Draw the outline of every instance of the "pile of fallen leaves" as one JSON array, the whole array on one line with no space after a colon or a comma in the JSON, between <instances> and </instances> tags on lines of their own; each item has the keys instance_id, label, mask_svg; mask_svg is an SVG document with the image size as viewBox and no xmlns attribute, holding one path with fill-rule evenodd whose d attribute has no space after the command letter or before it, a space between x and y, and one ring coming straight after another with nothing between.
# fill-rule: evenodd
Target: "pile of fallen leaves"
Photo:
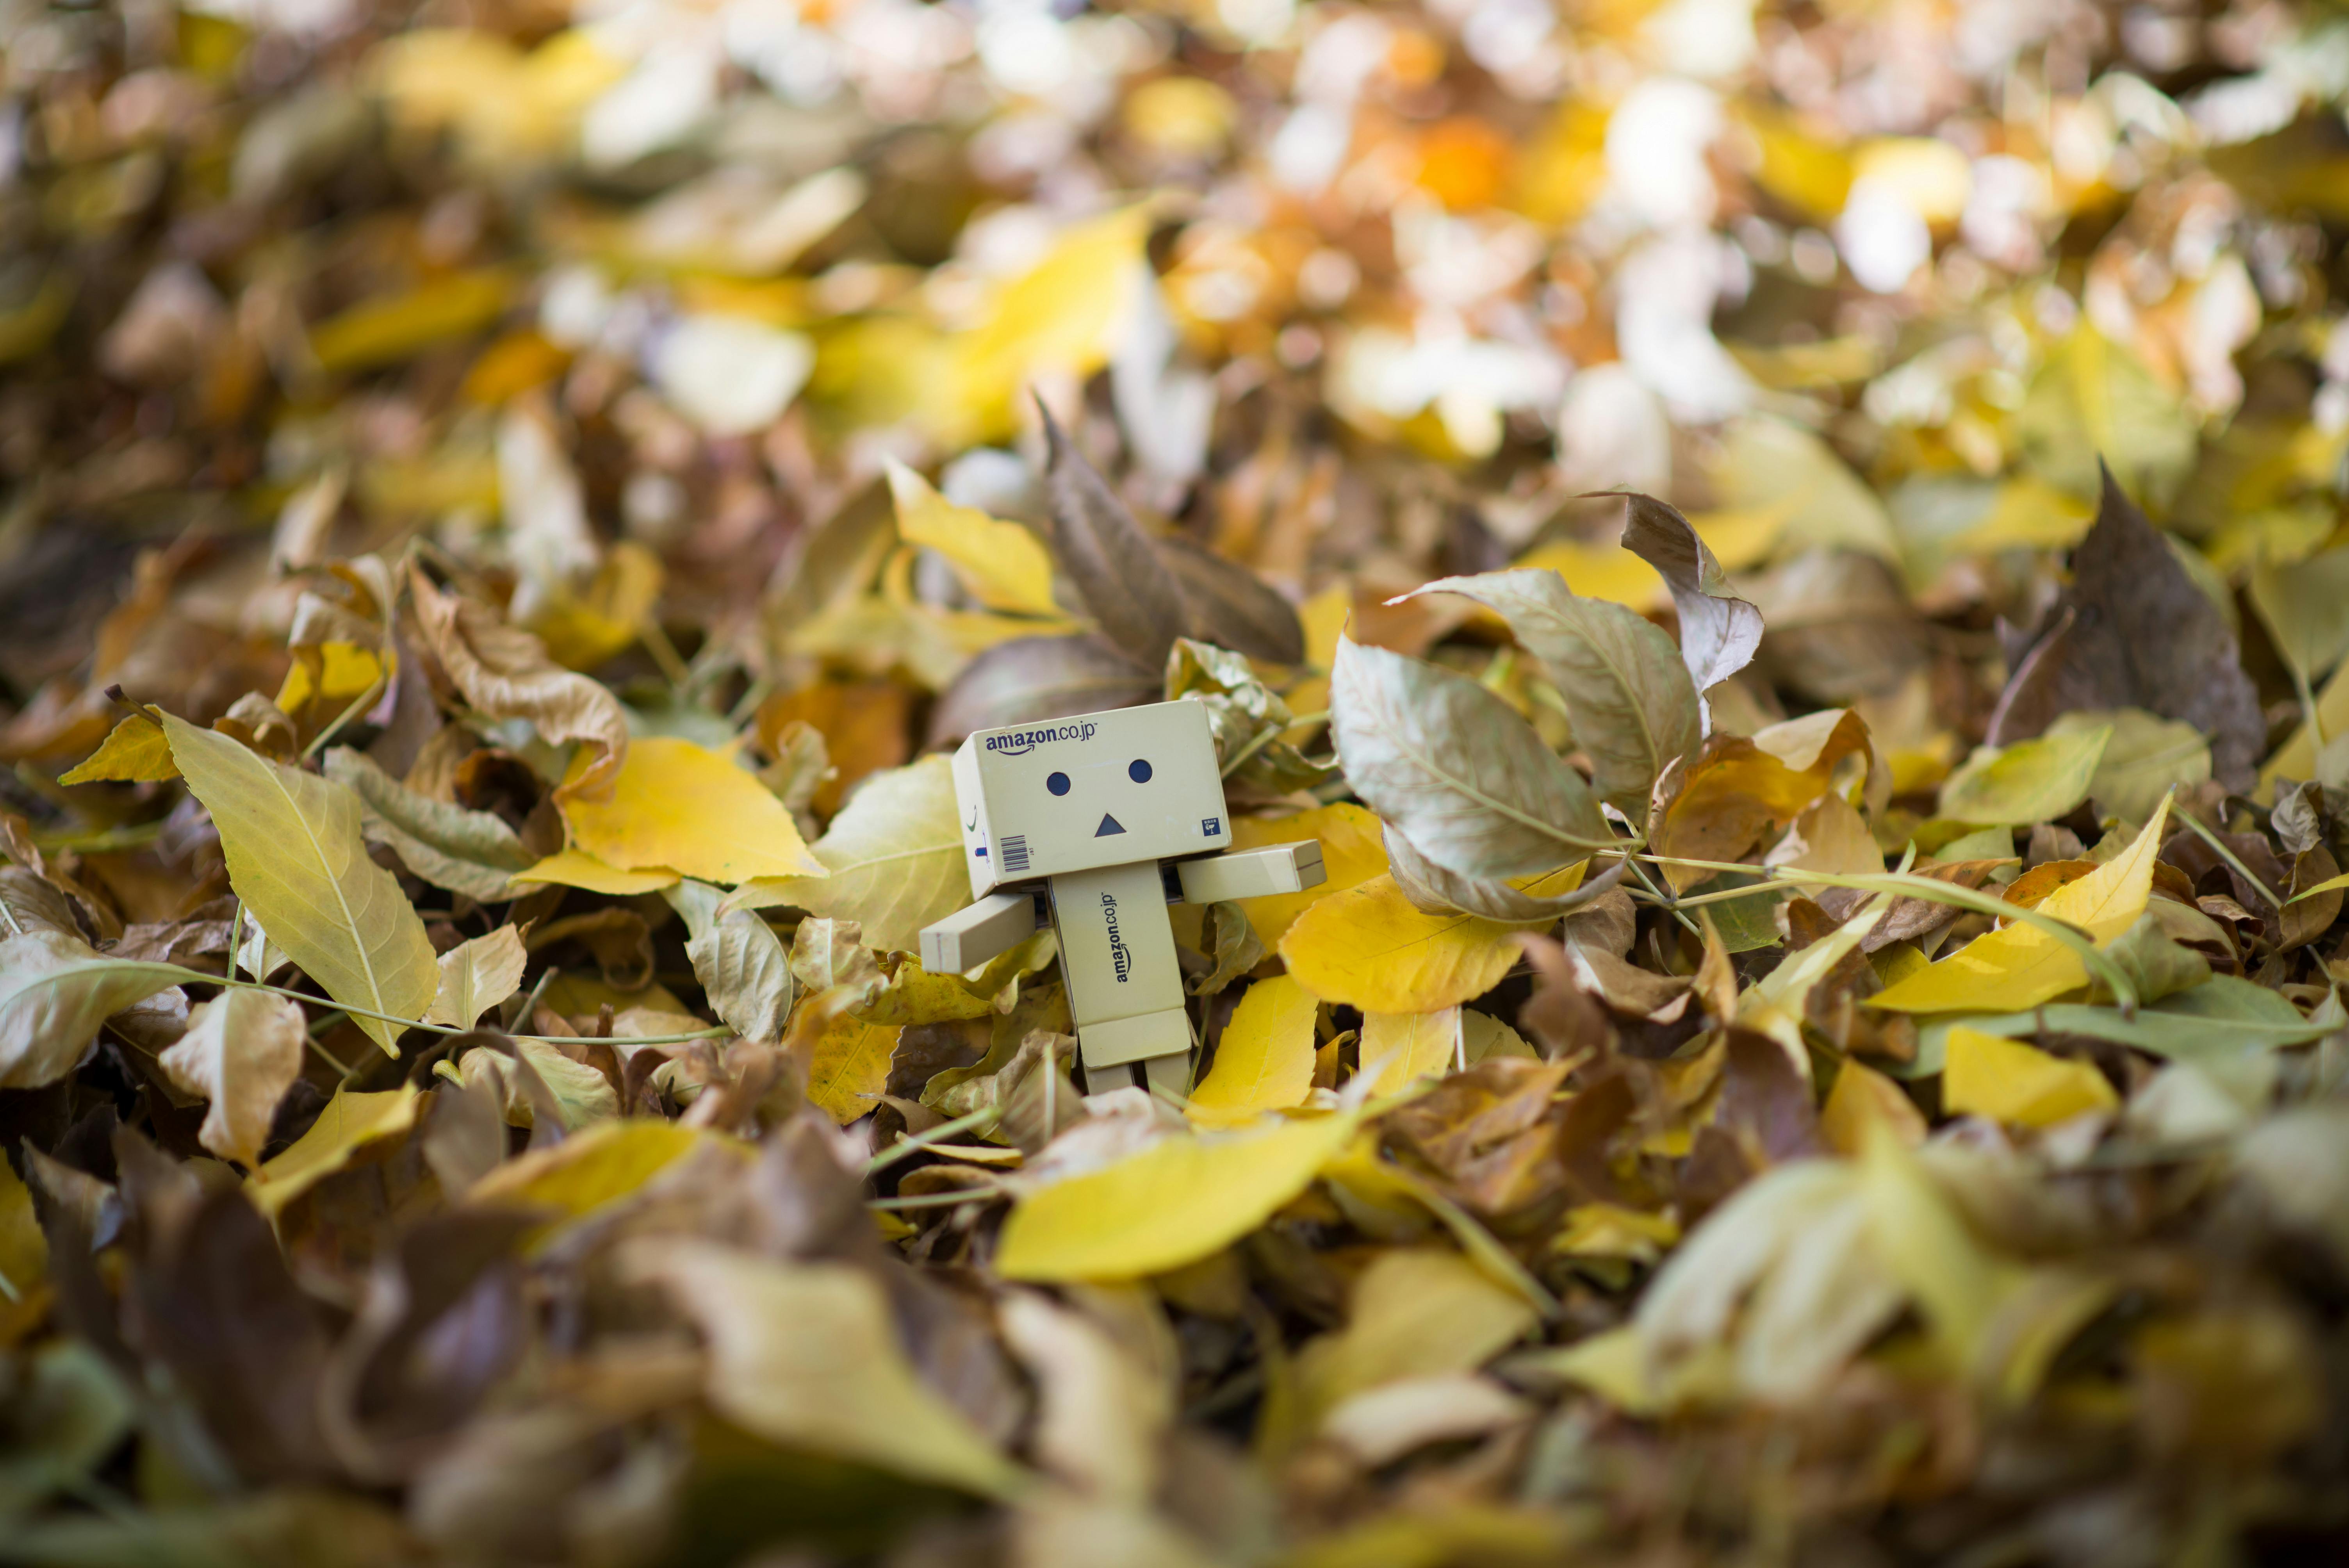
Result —
<instances>
[{"instance_id":1,"label":"pile of fallen leaves","mask_svg":"<svg viewBox=\"0 0 2349 1568\"><path fill-rule=\"evenodd\" d=\"M2349 1555L2349 619L2346 21L2317 5L1168 0L1096 9L1012 0L167 0L115 6L0 5L0 1563L1490 1565L1568 1561L2203 1564ZM947 750L973 729L1172 698L1207 707L1239 850L1318 839L1330 878L1307 892L1172 910L1201 1052L1188 1095L1088 1088L1049 930L971 975L925 974L917 934L969 902Z\"/></svg>"}]
</instances>

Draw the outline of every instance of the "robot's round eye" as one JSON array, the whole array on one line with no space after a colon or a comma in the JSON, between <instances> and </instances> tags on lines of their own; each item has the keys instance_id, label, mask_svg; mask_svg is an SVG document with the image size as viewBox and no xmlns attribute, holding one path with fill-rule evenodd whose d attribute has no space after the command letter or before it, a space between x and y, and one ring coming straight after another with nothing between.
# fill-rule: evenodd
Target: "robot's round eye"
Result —
<instances>
[{"instance_id":1,"label":"robot's round eye","mask_svg":"<svg viewBox=\"0 0 2349 1568\"><path fill-rule=\"evenodd\" d=\"M1046 781L1047 787L1050 793L1056 797L1067 794L1071 787L1071 779L1065 772L1055 771L1049 776Z\"/></svg>"},{"instance_id":2,"label":"robot's round eye","mask_svg":"<svg viewBox=\"0 0 2349 1568\"><path fill-rule=\"evenodd\" d=\"M1136 783L1146 783L1153 778L1153 770L1150 763L1143 759L1136 759L1130 763L1128 770L1130 779Z\"/></svg>"}]
</instances>

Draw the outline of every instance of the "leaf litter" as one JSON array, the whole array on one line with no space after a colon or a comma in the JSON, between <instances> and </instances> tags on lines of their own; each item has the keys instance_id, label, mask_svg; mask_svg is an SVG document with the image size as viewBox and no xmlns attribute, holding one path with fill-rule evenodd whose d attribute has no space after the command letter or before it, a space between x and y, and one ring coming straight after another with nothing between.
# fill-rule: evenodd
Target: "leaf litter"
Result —
<instances>
[{"instance_id":1,"label":"leaf litter","mask_svg":"<svg viewBox=\"0 0 2349 1568\"><path fill-rule=\"evenodd\" d=\"M20 1563L1289 1564L2294 1561L2339 1557L2349 1200L2349 552L2338 18L2318 5L1262 5L189 4L14 8L0 100L0 1558ZM1329 879L1306 892L1173 910L1200 1058L1187 1096L1088 1083L1049 933L967 975L926 974L917 934L968 903L947 748L973 729L1165 699L1206 707L1240 850L1317 839Z\"/></svg>"}]
</instances>

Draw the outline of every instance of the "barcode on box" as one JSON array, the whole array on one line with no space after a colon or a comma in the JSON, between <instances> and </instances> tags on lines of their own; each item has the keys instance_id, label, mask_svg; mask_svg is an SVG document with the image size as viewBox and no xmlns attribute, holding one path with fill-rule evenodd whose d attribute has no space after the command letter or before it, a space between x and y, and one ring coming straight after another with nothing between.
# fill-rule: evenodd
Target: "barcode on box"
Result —
<instances>
[{"instance_id":1,"label":"barcode on box","mask_svg":"<svg viewBox=\"0 0 2349 1568\"><path fill-rule=\"evenodd\" d=\"M1005 874L1022 874L1029 869L1030 856L1024 835L1006 837L1001 842L1001 869Z\"/></svg>"}]
</instances>

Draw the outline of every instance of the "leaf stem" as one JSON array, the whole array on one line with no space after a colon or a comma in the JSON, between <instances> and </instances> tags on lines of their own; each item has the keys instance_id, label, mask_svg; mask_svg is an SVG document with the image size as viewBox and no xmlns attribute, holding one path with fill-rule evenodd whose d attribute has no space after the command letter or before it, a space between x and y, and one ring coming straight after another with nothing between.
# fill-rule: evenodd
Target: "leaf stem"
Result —
<instances>
[{"instance_id":1,"label":"leaf stem","mask_svg":"<svg viewBox=\"0 0 2349 1568\"><path fill-rule=\"evenodd\" d=\"M305 748L301 755L303 760L309 760L352 719L378 698L388 683L380 676L320 731Z\"/></svg>"},{"instance_id":2,"label":"leaf stem","mask_svg":"<svg viewBox=\"0 0 2349 1568\"><path fill-rule=\"evenodd\" d=\"M2044 932L2079 957L2085 966L2111 990L2125 1017L2133 1017L2140 999L2129 976L2079 928L2034 908L2027 908L1970 889L1913 874L1839 875L1803 870L1651 855L1658 862L1720 872L1760 873L1764 882L1844 887L1872 892L1894 892L2025 923Z\"/></svg>"},{"instance_id":3,"label":"leaf stem","mask_svg":"<svg viewBox=\"0 0 2349 1568\"><path fill-rule=\"evenodd\" d=\"M990 1186L956 1193L935 1193L895 1198L871 1199L866 1202L867 1208L889 1210L941 1207L991 1200L1008 1195L1001 1186Z\"/></svg>"},{"instance_id":4,"label":"leaf stem","mask_svg":"<svg viewBox=\"0 0 2349 1568\"><path fill-rule=\"evenodd\" d=\"M472 1030L409 1018L337 1002L331 1005L346 1014L445 1036L466 1034ZM182 970L184 977L201 984L233 985L267 992L314 1005L327 1003L327 999L287 988L254 981L235 980ZM735 1032L730 1027L720 1026L690 1033L626 1037L633 1045L670 1044L728 1037ZM574 1037L561 1037L512 1034L506 1037L512 1039L554 1044ZM169 965L155 967L177 968Z\"/></svg>"},{"instance_id":5,"label":"leaf stem","mask_svg":"<svg viewBox=\"0 0 2349 1568\"><path fill-rule=\"evenodd\" d=\"M1661 890L1640 865L1637 857L1627 852L1623 857L1625 864L1631 873L1663 908L1671 913L1677 922L1689 932L1702 940L1702 933L1696 923L1680 909L1678 898Z\"/></svg>"},{"instance_id":6,"label":"leaf stem","mask_svg":"<svg viewBox=\"0 0 2349 1568\"><path fill-rule=\"evenodd\" d=\"M865 1167L865 1174L871 1175L899 1161L958 1133L970 1130L983 1130L1000 1118L1000 1109L996 1107L987 1107L917 1134L911 1134L871 1157Z\"/></svg>"},{"instance_id":7,"label":"leaf stem","mask_svg":"<svg viewBox=\"0 0 2349 1568\"><path fill-rule=\"evenodd\" d=\"M2275 909L2282 910L2284 902L2230 850L2218 835L2200 822L2189 812L2180 810L2175 815L2199 837Z\"/></svg>"}]
</instances>

